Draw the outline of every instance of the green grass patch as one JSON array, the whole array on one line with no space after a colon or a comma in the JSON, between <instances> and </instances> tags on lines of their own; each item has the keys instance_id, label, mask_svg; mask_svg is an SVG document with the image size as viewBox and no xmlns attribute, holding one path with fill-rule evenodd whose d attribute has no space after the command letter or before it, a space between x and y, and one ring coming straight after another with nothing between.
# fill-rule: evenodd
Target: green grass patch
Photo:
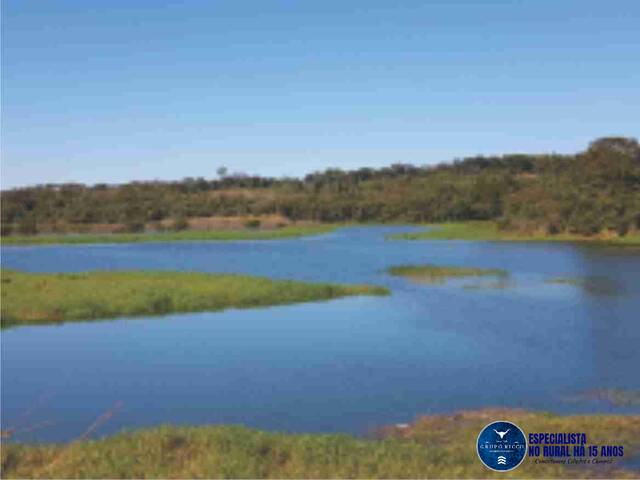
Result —
<instances>
[{"instance_id":1,"label":"green grass patch","mask_svg":"<svg viewBox=\"0 0 640 480\"><path fill-rule=\"evenodd\" d=\"M593 244L629 246L640 246L640 234L629 234L623 237L604 238L597 236L589 237L564 233L555 235L545 234L527 234L499 229L495 222L487 221L471 221L456 223L445 223L426 225L430 229L420 232L404 233L391 235L386 238L398 240L457 240L480 241L506 241L525 242L529 241L550 242L583 242Z\"/></svg>"},{"instance_id":2,"label":"green grass patch","mask_svg":"<svg viewBox=\"0 0 640 480\"><path fill-rule=\"evenodd\" d=\"M513 472L495 473L482 466L475 452L476 438L481 429L492 420L505 418L517 424L526 432L586 432L588 444L605 444L624 445L626 461L637 452L640 445L640 416L585 415L577 416L562 416L513 410L480 410L448 415L422 417L408 428L383 428L375 438L366 439L343 435L316 435L273 433L233 426L176 427L168 426L119 434L99 440L74 442L65 445L45 444L30 445L4 444L2 450L2 478L591 478L636 478L638 473L624 469L624 464L579 466L550 464L537 464L529 457Z\"/></svg>"},{"instance_id":3,"label":"green grass patch","mask_svg":"<svg viewBox=\"0 0 640 480\"><path fill-rule=\"evenodd\" d=\"M324 234L332 231L338 226L334 225L324 224L323 225L291 226L275 230L257 230L253 229L241 230L180 231L174 232L148 233L83 234L53 234L31 235L17 235L5 236L1 238L2 245L32 245L65 244L116 243L165 242L192 241L226 241L249 240L271 240L293 238L305 236Z\"/></svg>"},{"instance_id":4,"label":"green grass patch","mask_svg":"<svg viewBox=\"0 0 640 480\"><path fill-rule=\"evenodd\" d=\"M412 281L420 283L443 283L450 279L469 277L480 277L484 276L501 277L505 277L508 275L506 271L501 269L488 269L431 265L403 265L390 267L387 271L392 275L405 277Z\"/></svg>"},{"instance_id":5,"label":"green grass patch","mask_svg":"<svg viewBox=\"0 0 640 480\"><path fill-rule=\"evenodd\" d=\"M228 308L245 308L313 301L326 300L351 295L381 295L389 293L385 288L372 286L313 283L235 275L180 272L132 271L40 274L2 270L1 310L2 326L55 323L70 320L86 320L110 318L121 316L159 315L177 312L213 311Z\"/></svg>"}]
</instances>

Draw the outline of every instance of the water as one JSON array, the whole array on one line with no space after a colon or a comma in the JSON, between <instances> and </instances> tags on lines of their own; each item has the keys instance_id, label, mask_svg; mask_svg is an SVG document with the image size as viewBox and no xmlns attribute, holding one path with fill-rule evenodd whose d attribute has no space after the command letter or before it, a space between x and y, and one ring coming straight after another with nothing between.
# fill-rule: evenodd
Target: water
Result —
<instances>
[{"instance_id":1,"label":"water","mask_svg":"<svg viewBox=\"0 0 640 480\"><path fill-rule=\"evenodd\" d=\"M413 230L409 227L354 227L317 237L283 241L22 247L2 248L2 267L31 271L81 271L97 269L139 269L232 272L301 280L378 284L391 288L390 297L354 297L332 301L247 310L171 315L162 318L132 319L14 328L2 332L2 428L35 429L15 434L16 441L64 441L79 437L97 417L121 401L121 407L96 432L100 434L163 423L231 423L278 431L362 433L383 424L409 422L418 415L490 406L520 407L561 412L640 412L639 405L613 405L597 401L566 401L582 392L598 389L638 390L640 357L640 256L637 250L558 244L418 241L385 241L386 234ZM419 285L384 272L390 265L422 263L507 269L510 279L498 288L486 280L463 280L437 285ZM589 279L585 285L545 283L558 276Z\"/></svg>"}]
</instances>

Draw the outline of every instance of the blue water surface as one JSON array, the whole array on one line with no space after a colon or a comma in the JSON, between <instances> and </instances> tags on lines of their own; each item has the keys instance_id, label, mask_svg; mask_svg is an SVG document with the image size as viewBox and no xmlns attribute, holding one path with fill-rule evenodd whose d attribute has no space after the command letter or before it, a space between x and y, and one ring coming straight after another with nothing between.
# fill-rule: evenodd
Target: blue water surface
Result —
<instances>
[{"instance_id":1,"label":"blue water surface","mask_svg":"<svg viewBox=\"0 0 640 480\"><path fill-rule=\"evenodd\" d=\"M392 289L389 297L353 297L331 301L256 309L66 324L55 326L25 326L2 331L2 429L15 428L14 440L67 441L81 435L103 413L120 405L95 431L99 435L130 428L168 423L178 424L231 423L278 431L363 433L384 424L409 422L418 415L492 406L520 407L558 412L640 412L638 405L615 405L593 400L575 401L582 392L611 388L636 391L640 388L640 254L634 249L594 247L555 243L503 243L452 241L392 241L384 238L387 234L410 231L412 227L376 226L344 228L327 235L292 240L20 247L2 247L2 268L44 272L131 269L230 272L299 280L377 284ZM461 280L435 285L417 284L385 272L390 265L422 263L506 269L510 276L497 285L492 279ZM547 283L558 276L584 279L603 288Z\"/></svg>"}]
</instances>

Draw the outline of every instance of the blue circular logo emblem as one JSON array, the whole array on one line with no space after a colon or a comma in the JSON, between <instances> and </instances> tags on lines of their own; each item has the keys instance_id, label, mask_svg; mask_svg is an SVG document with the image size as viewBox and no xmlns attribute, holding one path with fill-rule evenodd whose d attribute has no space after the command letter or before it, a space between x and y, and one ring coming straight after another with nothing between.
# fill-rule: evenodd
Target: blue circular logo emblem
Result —
<instances>
[{"instance_id":1,"label":"blue circular logo emblem","mask_svg":"<svg viewBox=\"0 0 640 480\"><path fill-rule=\"evenodd\" d=\"M526 455L527 449L527 444L524 432L516 425L507 421L495 421L483 428L478 437L477 442L477 452L480 459L485 466L494 471L506 472L514 469L521 464Z\"/></svg>"}]
</instances>

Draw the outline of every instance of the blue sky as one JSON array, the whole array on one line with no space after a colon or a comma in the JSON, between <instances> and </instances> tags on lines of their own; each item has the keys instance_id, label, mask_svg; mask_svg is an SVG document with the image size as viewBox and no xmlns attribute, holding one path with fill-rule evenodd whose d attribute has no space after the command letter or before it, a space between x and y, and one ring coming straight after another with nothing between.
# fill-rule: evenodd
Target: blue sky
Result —
<instances>
[{"instance_id":1,"label":"blue sky","mask_svg":"<svg viewBox=\"0 0 640 480\"><path fill-rule=\"evenodd\" d=\"M232 171L278 176L303 174L328 167L353 168L402 162L428 164L477 153L579 151L595 137L609 135L640 136L640 2L636 0L424 1L320 1L108 0L4 0L2 15L2 188L49 182L113 183L147 179L178 179L188 176L214 177L217 166L225 165Z\"/></svg>"}]
</instances>

